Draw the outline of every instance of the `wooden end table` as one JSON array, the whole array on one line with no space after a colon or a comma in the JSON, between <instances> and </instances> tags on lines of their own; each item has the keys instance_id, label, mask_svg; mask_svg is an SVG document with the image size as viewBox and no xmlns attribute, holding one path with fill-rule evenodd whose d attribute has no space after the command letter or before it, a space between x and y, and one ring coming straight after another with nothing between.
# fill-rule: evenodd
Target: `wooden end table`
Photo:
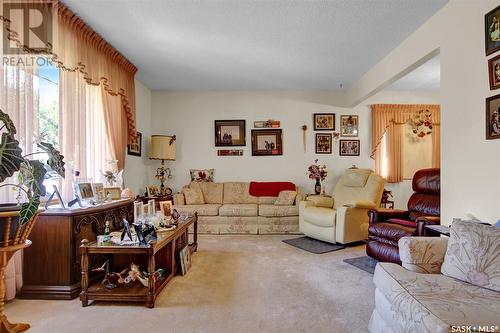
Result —
<instances>
[{"instance_id":1,"label":"wooden end table","mask_svg":"<svg viewBox=\"0 0 500 333\"><path fill-rule=\"evenodd\" d=\"M180 221L176 229L171 231L159 232L156 241L146 245L128 246L114 245L97 245L96 241L90 242L83 240L80 247L82 272L81 281L82 290L80 294L80 299L84 308L90 300L125 301L143 302L146 307L153 308L157 296L165 286L180 270L180 265L176 261L179 252L188 244L192 254L197 251L197 213L185 221ZM110 261L110 267L128 267L132 261L142 267L146 267L150 277L158 268L163 268L165 272L163 280L154 283L152 277L148 281L148 287L145 287L137 281L131 286L119 285L113 289L108 289L99 281L89 286L89 259L90 255L106 255ZM188 242L188 229L192 224L194 228L193 243ZM120 271L121 269L116 270L110 269L112 271Z\"/></svg>"}]
</instances>

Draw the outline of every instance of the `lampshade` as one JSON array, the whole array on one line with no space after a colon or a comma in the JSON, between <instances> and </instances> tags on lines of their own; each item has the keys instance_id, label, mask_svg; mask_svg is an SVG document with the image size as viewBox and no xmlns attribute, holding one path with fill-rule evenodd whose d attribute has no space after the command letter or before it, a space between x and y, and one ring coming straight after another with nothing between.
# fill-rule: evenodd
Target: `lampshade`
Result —
<instances>
[{"instance_id":1,"label":"lampshade","mask_svg":"<svg viewBox=\"0 0 500 333\"><path fill-rule=\"evenodd\" d=\"M151 142L150 159L169 160L176 160L176 140L172 136L158 135L151 135Z\"/></svg>"}]
</instances>

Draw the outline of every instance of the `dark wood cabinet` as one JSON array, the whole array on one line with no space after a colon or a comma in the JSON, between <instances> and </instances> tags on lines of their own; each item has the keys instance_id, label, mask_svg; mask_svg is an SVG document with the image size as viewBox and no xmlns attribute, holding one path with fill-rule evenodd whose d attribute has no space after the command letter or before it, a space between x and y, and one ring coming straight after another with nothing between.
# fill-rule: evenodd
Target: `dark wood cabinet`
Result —
<instances>
[{"instance_id":1,"label":"dark wood cabinet","mask_svg":"<svg viewBox=\"0 0 500 333\"><path fill-rule=\"evenodd\" d=\"M23 259L23 286L20 292L20 297L30 299L72 299L77 297L81 290L81 272L79 248L83 239L93 241L97 239L97 235L104 233L105 221L110 221L110 231L122 229L124 218L133 223L133 199L109 203L94 207L68 210L56 209L50 209L41 214L31 233L30 238L32 245L24 250ZM104 258L95 257L94 262L88 263L92 267L96 267Z\"/></svg>"}]
</instances>

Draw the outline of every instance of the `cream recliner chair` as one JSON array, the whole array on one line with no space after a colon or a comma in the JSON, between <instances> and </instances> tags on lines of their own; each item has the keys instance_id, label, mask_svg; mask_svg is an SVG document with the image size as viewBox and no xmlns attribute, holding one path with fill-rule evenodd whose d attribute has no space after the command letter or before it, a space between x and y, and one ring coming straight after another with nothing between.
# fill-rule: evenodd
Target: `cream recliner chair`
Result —
<instances>
[{"instance_id":1,"label":"cream recliner chair","mask_svg":"<svg viewBox=\"0 0 500 333\"><path fill-rule=\"evenodd\" d=\"M332 197L316 196L310 196L304 201L300 202L299 209L299 230L307 236L327 242L344 244L367 239L368 235L368 210L379 207L384 189L385 180L369 169L348 169L337 183L333 191Z\"/></svg>"}]
</instances>

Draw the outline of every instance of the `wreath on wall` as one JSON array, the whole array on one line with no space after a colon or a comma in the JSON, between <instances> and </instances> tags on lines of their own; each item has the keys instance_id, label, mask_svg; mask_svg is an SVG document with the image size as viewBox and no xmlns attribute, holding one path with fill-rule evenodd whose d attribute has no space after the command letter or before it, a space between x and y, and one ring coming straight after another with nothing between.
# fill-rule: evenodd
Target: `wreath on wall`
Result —
<instances>
[{"instance_id":1,"label":"wreath on wall","mask_svg":"<svg viewBox=\"0 0 500 333\"><path fill-rule=\"evenodd\" d=\"M431 115L432 117L431 110L420 110L414 114L412 121L413 125L412 132L419 138L423 138L427 135L432 134L432 128L433 130Z\"/></svg>"}]
</instances>

